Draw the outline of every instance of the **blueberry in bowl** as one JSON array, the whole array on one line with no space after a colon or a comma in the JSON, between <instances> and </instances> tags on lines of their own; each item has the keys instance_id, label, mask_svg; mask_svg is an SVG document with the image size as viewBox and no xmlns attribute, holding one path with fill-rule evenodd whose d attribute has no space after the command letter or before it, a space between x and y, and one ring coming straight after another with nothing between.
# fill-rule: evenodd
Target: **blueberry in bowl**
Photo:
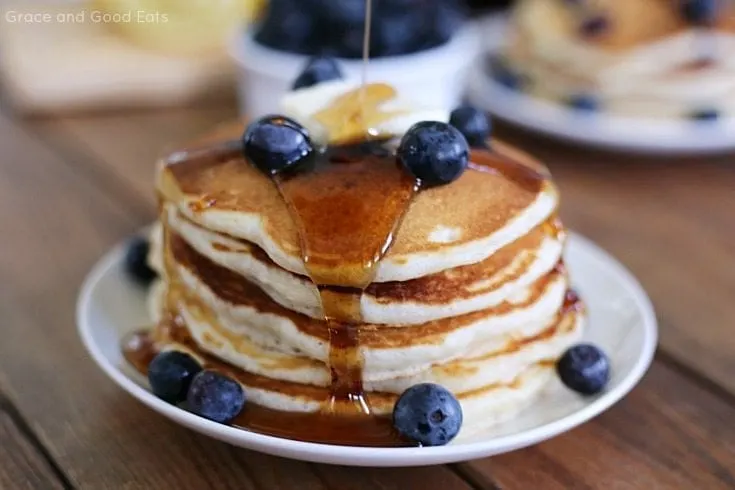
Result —
<instances>
[{"instance_id":1,"label":"blueberry in bowl","mask_svg":"<svg viewBox=\"0 0 735 490\"><path fill-rule=\"evenodd\" d=\"M356 58L362 56L362 46L355 50L355 41L362 38L366 17L365 0L304 0L300 2L293 0L271 0L262 22L256 27L255 40L264 46L288 52L315 55L328 53L344 58ZM446 43L460 27L465 16L464 3L457 0L374 0L371 20L371 52L374 57L408 54Z\"/></svg>"},{"instance_id":2,"label":"blueberry in bowl","mask_svg":"<svg viewBox=\"0 0 735 490\"><path fill-rule=\"evenodd\" d=\"M292 86L292 90L296 90L313 86L326 81L342 79L343 77L342 71L337 62L333 57L321 56L315 56L309 60L300 74L295 80Z\"/></svg>"},{"instance_id":3,"label":"blueberry in bowl","mask_svg":"<svg viewBox=\"0 0 735 490\"><path fill-rule=\"evenodd\" d=\"M357 83L361 80L365 21L365 2L314 0L272 0L259 23L239 33L230 45L230 54L239 70L239 90L243 115L252 118L278 112L280 98L290 90L309 86L314 81L327 80L320 74L294 84L310 58L332 57L336 59L342 76L347 81ZM464 27L465 11L462 0L374 0L370 29L369 63L367 70L369 80L385 82L399 90L414 94L420 99L430 101L433 106L449 109L457 105L464 90L464 81L479 46L476 28Z\"/></svg>"}]
</instances>

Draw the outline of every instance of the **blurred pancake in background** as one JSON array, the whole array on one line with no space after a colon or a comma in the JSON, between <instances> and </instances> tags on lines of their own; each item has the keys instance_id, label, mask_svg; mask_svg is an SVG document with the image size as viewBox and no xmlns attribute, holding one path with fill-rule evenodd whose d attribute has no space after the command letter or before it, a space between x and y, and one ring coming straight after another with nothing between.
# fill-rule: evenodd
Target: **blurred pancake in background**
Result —
<instances>
[{"instance_id":1,"label":"blurred pancake in background","mask_svg":"<svg viewBox=\"0 0 735 490\"><path fill-rule=\"evenodd\" d=\"M735 114L735 3L712 0L604 0L590 1L520 0L516 4L511 17L508 35L500 55L490 61L489 68L500 83L512 89L588 112L597 110L620 115L652 118L688 118L708 120Z\"/></svg>"}]
</instances>

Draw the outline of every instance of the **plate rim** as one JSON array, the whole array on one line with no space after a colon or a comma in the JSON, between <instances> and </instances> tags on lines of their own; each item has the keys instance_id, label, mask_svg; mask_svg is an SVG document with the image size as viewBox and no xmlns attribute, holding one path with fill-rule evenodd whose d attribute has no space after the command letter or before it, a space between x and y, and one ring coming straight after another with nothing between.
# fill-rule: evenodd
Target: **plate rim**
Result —
<instances>
[{"instance_id":1,"label":"plate rim","mask_svg":"<svg viewBox=\"0 0 735 490\"><path fill-rule=\"evenodd\" d=\"M92 298L96 287L110 269L120 265L125 244L121 243L106 252L97 262L85 278L77 299L76 310L77 330L86 349L99 368L121 388L148 407L173 421L210 437L238 446L268 454L311 462L357 466L390 467L421 466L452 463L495 455L536 444L574 428L602 413L627 395L642 378L653 361L658 339L658 326L653 306L646 292L630 271L610 254L590 240L570 231L569 242L585 248L603 262L607 272L624 284L642 317L643 341L639 354L629 373L616 387L573 413L531 429L490 439L437 447L376 448L332 445L290 440L235 428L210 421L162 401L137 383L109 360L95 342L92 335L93 325L88 317L92 307Z\"/></svg>"},{"instance_id":2,"label":"plate rim","mask_svg":"<svg viewBox=\"0 0 735 490\"><path fill-rule=\"evenodd\" d=\"M654 118L618 116L602 113L581 114L560 104L505 88L485 72L486 57L499 51L504 38L503 33L507 28L510 16L504 12L487 16L482 22L482 31L487 33L481 51L468 76L466 94L469 100L500 119L534 132L569 142L581 143L587 146L623 152L632 151L653 155L697 155L725 153L735 149L735 115L715 122L711 129L705 122L701 125L685 120L659 120ZM626 133L615 130L618 126L635 128ZM637 138L630 138L630 134L642 135ZM588 129L594 121L594 131Z\"/></svg>"}]
</instances>

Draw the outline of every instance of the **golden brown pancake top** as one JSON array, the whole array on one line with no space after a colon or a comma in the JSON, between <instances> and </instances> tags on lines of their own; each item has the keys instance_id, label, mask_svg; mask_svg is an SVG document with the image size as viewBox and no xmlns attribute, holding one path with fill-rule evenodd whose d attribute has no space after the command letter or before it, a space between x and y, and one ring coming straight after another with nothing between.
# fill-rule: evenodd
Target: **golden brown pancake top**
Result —
<instances>
[{"instance_id":1,"label":"golden brown pancake top","mask_svg":"<svg viewBox=\"0 0 735 490\"><path fill-rule=\"evenodd\" d=\"M451 184L419 191L412 202L388 252L389 257L441 249L487 237L501 228L531 204L543 190L553 189L553 185L547 180L545 168L528 156L499 142L493 142L494 153L473 153L471 160L477 164ZM287 253L294 256L301 256L298 228L276 186L270 179L251 165L235 150L212 154L205 150L202 157L185 159L165 166L159 180L159 189L163 198L180 205L186 202L192 211L204 213L210 210L222 210L238 213L254 213L262 218L265 233ZM203 144L216 144L212 141L237 139L245 126L239 123L219 130L203 140ZM450 244L432 242L428 238L438 225L460 230L460 237ZM381 179L368 178L355 182L354 191L356 195L380 194ZM312 214L322 213L324 222L339 219L344 212L335 202L332 206L313 210ZM322 193L319 187L311 187L308 192ZM340 266L345 267L348 259L343 257ZM340 240L340 236L334 235L333 240Z\"/></svg>"}]
</instances>

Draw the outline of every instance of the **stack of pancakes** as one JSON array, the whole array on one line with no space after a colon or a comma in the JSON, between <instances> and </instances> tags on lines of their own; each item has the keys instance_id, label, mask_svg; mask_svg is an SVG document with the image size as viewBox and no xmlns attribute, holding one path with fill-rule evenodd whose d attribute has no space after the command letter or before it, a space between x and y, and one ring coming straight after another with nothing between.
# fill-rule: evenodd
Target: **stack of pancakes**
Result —
<instances>
[{"instance_id":1,"label":"stack of pancakes","mask_svg":"<svg viewBox=\"0 0 735 490\"><path fill-rule=\"evenodd\" d=\"M597 97L603 110L624 115L655 117L686 117L704 110L735 115L735 15L735 3L719 2L719 14L711 25L701 26L692 23L684 14L684 1L664 0L600 0L593 2L566 2L558 0L519 0L512 15L506 45L501 56L507 67L523 79L523 90L540 97L562 102L581 95Z\"/></svg>"},{"instance_id":2,"label":"stack of pancakes","mask_svg":"<svg viewBox=\"0 0 735 490\"><path fill-rule=\"evenodd\" d=\"M447 185L423 190L415 196L385 257L377 264L374 281L364 292L361 301L362 325L358 325L363 384L372 413L389 415L399 394L414 384L433 381L455 393L465 411L462 437L513 416L531 402L553 375L555 360L582 334L583 310L578 302L569 301L569 281L561 258L566 234L556 215L558 196L554 184L546 177L531 185L489 168L469 168L459 179ZM223 148L206 158L182 152L164 162L157 181L162 210L152 261L163 281L152 291L152 314L160 320L156 339L163 344L181 344L199 358L216 359L236 367L250 403L287 412L321 411L330 394L329 335L316 286L309 279L301 251L299 231L274 183L236 152ZM511 160L537 174L547 170L527 156L495 142L492 158ZM240 125L218 132L218 138L236 140L244 128ZM175 316L179 332L172 336L167 320ZM343 210L323 209L325 221Z\"/></svg>"}]
</instances>

